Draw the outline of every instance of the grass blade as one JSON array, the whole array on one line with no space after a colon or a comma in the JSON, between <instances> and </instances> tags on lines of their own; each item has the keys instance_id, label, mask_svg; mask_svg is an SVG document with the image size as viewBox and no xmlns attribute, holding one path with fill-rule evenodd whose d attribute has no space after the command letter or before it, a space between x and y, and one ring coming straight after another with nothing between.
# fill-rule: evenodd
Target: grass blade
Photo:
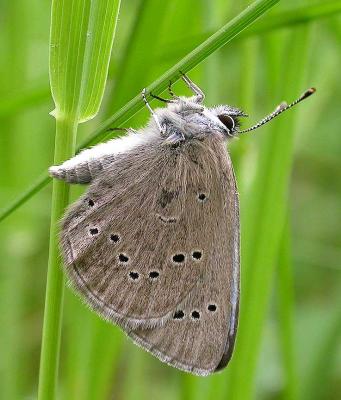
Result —
<instances>
[{"instance_id":1,"label":"grass blade","mask_svg":"<svg viewBox=\"0 0 341 400\"><path fill-rule=\"evenodd\" d=\"M94 117L99 109L105 86L118 13L120 0L96 1L85 1L75 0L70 2L60 1L53 1L50 46L50 73L51 89L56 108L52 113L58 120L68 115L74 115L78 122L83 122ZM70 52L70 47L74 49L74 53Z\"/></svg>"},{"instance_id":2,"label":"grass blade","mask_svg":"<svg viewBox=\"0 0 341 400\"><path fill-rule=\"evenodd\" d=\"M185 57L147 88L149 93L159 94L166 89L170 81L175 82L181 77L179 71L188 72L215 51L230 41L236 36L277 3L280 0L258 0L236 17L225 25L208 39ZM93 132L88 139L81 143L77 150L97 143L111 136L108 132L108 128L112 126L119 127L127 121L145 105L138 94L137 96L106 120ZM16 200L3 211L0 215L0 222L9 215L38 191L35 185L26 194L24 201L20 200ZM45 176L48 180L46 172Z\"/></svg>"},{"instance_id":3,"label":"grass blade","mask_svg":"<svg viewBox=\"0 0 341 400\"><path fill-rule=\"evenodd\" d=\"M55 399L56 393L56 384L58 368L61 328L63 293L64 280L60 262L59 252L57 240L58 228L58 223L68 202L69 196L69 186L60 181L54 180L52 192L51 219L48 269L47 274L47 280L42 343L39 380L38 397L39 400ZM74 152L75 139L77 128L77 122L74 120L57 120L56 129L55 152L54 162L59 163L64 159L72 156Z\"/></svg>"},{"instance_id":4,"label":"grass blade","mask_svg":"<svg viewBox=\"0 0 341 400\"><path fill-rule=\"evenodd\" d=\"M58 0L54 0L52 4L52 14L50 40L50 73L51 89L56 108L53 113L56 119L56 130L54 163L58 164L74 155L77 128L79 123L91 118L97 111L103 94L119 6L119 1L90 1L76 0L69 2ZM42 344L38 393L38 400L52 399L56 398L56 386L58 369L64 284L57 239L58 223L69 200L69 185L61 181L53 180L49 253Z\"/></svg>"}]
</instances>

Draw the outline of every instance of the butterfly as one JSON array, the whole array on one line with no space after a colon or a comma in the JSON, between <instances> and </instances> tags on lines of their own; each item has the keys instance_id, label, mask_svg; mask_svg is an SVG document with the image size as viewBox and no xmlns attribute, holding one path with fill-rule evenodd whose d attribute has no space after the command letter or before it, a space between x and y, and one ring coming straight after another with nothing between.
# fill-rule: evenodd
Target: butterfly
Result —
<instances>
[{"instance_id":1,"label":"butterfly","mask_svg":"<svg viewBox=\"0 0 341 400\"><path fill-rule=\"evenodd\" d=\"M67 210L61 224L60 243L66 274L75 290L88 305L105 319L120 326L133 341L166 363L184 371L203 376L223 369L231 359L237 331L239 302L240 251L239 202L233 167L226 146L227 141L237 135L257 128L311 94L315 89L310 89L291 105L283 103L271 114L249 129L239 130L239 119L246 116L240 109L226 105L208 108L203 105L204 93L184 74L183 79L193 94L190 98L176 96L169 85L170 99L156 98L167 103L166 107L152 110L146 98L146 90L141 93L151 115L148 125L138 131L129 128L126 136L108 141L86 150L60 165L50 167L49 172L52 177L71 183L90 184L85 194Z\"/></svg>"}]
</instances>

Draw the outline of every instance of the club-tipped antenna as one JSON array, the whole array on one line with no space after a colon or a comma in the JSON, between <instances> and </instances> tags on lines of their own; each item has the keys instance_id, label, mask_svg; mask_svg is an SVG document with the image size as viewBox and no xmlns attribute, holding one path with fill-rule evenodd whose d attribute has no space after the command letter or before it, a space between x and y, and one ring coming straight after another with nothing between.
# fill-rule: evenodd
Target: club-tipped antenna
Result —
<instances>
[{"instance_id":1,"label":"club-tipped antenna","mask_svg":"<svg viewBox=\"0 0 341 400\"><path fill-rule=\"evenodd\" d=\"M289 105L285 102L281 103L272 113L265 117L257 123L249 128L243 130L239 130L238 133L244 133L252 131L260 127L276 117L285 111L291 108L303 100L315 93L316 89L314 88L310 88L304 92L300 97L290 104Z\"/></svg>"}]
</instances>

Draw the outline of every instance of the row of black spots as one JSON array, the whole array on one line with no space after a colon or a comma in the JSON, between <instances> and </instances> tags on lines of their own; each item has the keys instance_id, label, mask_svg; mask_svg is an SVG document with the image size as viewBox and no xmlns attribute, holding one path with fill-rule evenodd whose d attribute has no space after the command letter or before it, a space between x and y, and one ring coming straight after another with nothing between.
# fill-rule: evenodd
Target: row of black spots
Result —
<instances>
[{"instance_id":1,"label":"row of black spots","mask_svg":"<svg viewBox=\"0 0 341 400\"><path fill-rule=\"evenodd\" d=\"M111 242L116 243L120 242L121 239L120 236L116 233L112 234L110 234L110 238ZM90 230L89 231L90 235L95 236L99 234L99 229L96 227L92 227L88 229Z\"/></svg>"},{"instance_id":2,"label":"row of black spots","mask_svg":"<svg viewBox=\"0 0 341 400\"><path fill-rule=\"evenodd\" d=\"M174 313L173 318L175 320L181 320L185 318L185 314L183 310L178 310ZM200 311L196 310L193 310L190 314L191 319L195 320L199 320L201 317ZM208 304L207 309L210 313L214 313L217 309L217 308L216 304Z\"/></svg>"},{"instance_id":3,"label":"row of black spots","mask_svg":"<svg viewBox=\"0 0 341 400\"><path fill-rule=\"evenodd\" d=\"M118 255L118 261L121 263L125 264L129 262L129 258L126 254L122 253L121 253L119 254ZM99 231L97 227L93 227L89 229L90 234L93 236L94 236L98 235ZM115 242L116 243L120 241L120 237L116 234L112 234L110 237L111 241Z\"/></svg>"},{"instance_id":4,"label":"row of black spots","mask_svg":"<svg viewBox=\"0 0 341 400\"><path fill-rule=\"evenodd\" d=\"M186 256L184 253L179 253L172 256L172 261L175 263L179 264L185 262ZM193 251L191 255L193 259L198 261L199 260L202 258L202 252L198 250L194 251Z\"/></svg>"},{"instance_id":5,"label":"row of black spots","mask_svg":"<svg viewBox=\"0 0 341 400\"><path fill-rule=\"evenodd\" d=\"M128 275L131 280L135 281L139 279L140 278L140 274L138 272L134 271L130 271ZM150 271L148 275L151 280L154 281L158 279L160 275L161 274L157 271Z\"/></svg>"}]
</instances>

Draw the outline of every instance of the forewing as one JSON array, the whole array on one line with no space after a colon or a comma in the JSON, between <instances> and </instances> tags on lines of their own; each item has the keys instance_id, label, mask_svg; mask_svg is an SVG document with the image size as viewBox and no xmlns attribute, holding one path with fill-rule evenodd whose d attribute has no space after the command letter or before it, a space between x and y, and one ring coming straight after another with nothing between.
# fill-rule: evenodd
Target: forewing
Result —
<instances>
[{"instance_id":1,"label":"forewing","mask_svg":"<svg viewBox=\"0 0 341 400\"><path fill-rule=\"evenodd\" d=\"M160 325L172 317L174 310L185 302L202 277L209 254L205 249L215 249L215 233L223 212L216 212L215 196L220 190L219 159L201 143L181 148L172 148L156 140L120 157L92 183L86 195L69 210L63 222L61 242L68 275L72 283L91 306L105 317L125 327L135 328L139 326L148 327ZM223 200L219 197L219 207L225 207Z\"/></svg>"},{"instance_id":2,"label":"forewing","mask_svg":"<svg viewBox=\"0 0 341 400\"><path fill-rule=\"evenodd\" d=\"M238 318L239 283L239 212L237 192L231 163L228 157L222 154L221 173L221 186L219 192L211 192L207 202L214 202L214 208L209 210L212 224L214 229L204 226L199 228L193 220L192 229L203 229L202 234L208 233L212 235L213 241L207 238L207 243L203 249L206 256L204 262L204 271L197 285L192 291L184 305L175 309L173 314L173 318L165 322L163 326L150 329L141 328L134 330L128 330L128 333L136 343L140 345L163 361L180 369L200 375L207 375L226 366L232 354L237 326Z\"/></svg>"}]
</instances>

